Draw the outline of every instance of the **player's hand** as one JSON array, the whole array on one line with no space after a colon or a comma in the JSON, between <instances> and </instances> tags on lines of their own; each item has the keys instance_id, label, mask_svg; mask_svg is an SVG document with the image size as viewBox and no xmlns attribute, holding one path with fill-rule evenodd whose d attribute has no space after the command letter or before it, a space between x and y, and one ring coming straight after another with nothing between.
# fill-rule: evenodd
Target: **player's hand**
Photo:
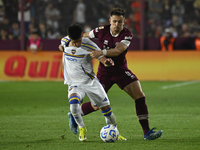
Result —
<instances>
[{"instance_id":1,"label":"player's hand","mask_svg":"<svg viewBox=\"0 0 200 150\"><path fill-rule=\"evenodd\" d=\"M92 58L99 58L102 54L103 56L102 51L99 51L89 50L91 52L90 55Z\"/></svg>"},{"instance_id":2,"label":"player's hand","mask_svg":"<svg viewBox=\"0 0 200 150\"><path fill-rule=\"evenodd\" d=\"M58 48L59 48L59 50L63 52L64 50L63 46L60 44Z\"/></svg>"},{"instance_id":3,"label":"player's hand","mask_svg":"<svg viewBox=\"0 0 200 150\"><path fill-rule=\"evenodd\" d=\"M114 66L114 62L111 58L107 58L104 62L104 66L107 67Z\"/></svg>"}]
</instances>

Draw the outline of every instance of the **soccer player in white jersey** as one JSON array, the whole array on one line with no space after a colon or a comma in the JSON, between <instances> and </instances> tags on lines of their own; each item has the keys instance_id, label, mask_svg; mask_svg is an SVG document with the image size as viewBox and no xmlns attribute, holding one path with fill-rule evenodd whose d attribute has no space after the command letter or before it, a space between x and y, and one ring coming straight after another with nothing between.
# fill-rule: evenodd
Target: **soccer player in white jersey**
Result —
<instances>
[{"instance_id":1,"label":"soccer player in white jersey","mask_svg":"<svg viewBox=\"0 0 200 150\"><path fill-rule=\"evenodd\" d=\"M116 126L116 119L111 109L109 100L105 91L101 84L97 78L93 71L92 63L92 59L90 55L91 52L88 50L100 50L96 44L89 39L82 37L83 33L81 26L77 24L73 24L68 27L68 36L61 39L61 45L59 45L59 49L63 52L63 66L64 84L68 84L68 97L70 105L70 110L79 128L79 141L86 141L86 127L83 121L81 114L80 104L85 96L87 94L92 104L99 107L105 117L107 124L112 124ZM107 67L115 64L112 59L100 56L102 57L97 58Z\"/></svg>"}]
</instances>

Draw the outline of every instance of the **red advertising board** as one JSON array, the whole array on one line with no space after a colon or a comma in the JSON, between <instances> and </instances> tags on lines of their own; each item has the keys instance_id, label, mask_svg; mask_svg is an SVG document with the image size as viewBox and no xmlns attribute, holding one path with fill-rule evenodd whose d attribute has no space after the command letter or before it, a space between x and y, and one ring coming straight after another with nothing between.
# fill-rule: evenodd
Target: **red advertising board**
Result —
<instances>
[{"instance_id":1,"label":"red advertising board","mask_svg":"<svg viewBox=\"0 0 200 150\"><path fill-rule=\"evenodd\" d=\"M128 68L134 72L140 80L175 80L179 81L186 80L200 80L200 51L175 51L171 52L149 51L137 52L133 51L129 51L127 54ZM36 54L32 54L31 52L13 51L0 51L0 80L3 81L63 81L62 68L62 52L39 52ZM98 66L98 60L94 59L93 63L95 74Z\"/></svg>"},{"instance_id":2,"label":"red advertising board","mask_svg":"<svg viewBox=\"0 0 200 150\"><path fill-rule=\"evenodd\" d=\"M1 68L0 76L0 80L20 81L45 80L51 81L52 80L63 80L62 71L62 53L60 52L38 52L37 54L33 54L30 52L9 51L2 51L4 52L0 52L0 70Z\"/></svg>"}]
</instances>

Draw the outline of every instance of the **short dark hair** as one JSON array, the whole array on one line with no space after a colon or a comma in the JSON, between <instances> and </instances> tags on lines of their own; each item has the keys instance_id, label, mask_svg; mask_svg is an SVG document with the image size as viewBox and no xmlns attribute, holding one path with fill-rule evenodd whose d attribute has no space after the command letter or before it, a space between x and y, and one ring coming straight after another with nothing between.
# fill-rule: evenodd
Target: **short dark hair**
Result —
<instances>
[{"instance_id":1,"label":"short dark hair","mask_svg":"<svg viewBox=\"0 0 200 150\"><path fill-rule=\"evenodd\" d=\"M82 28L79 24L72 24L68 27L67 31L70 38L70 39L75 40L79 39L79 37L80 39L83 31Z\"/></svg>"},{"instance_id":2,"label":"short dark hair","mask_svg":"<svg viewBox=\"0 0 200 150\"><path fill-rule=\"evenodd\" d=\"M119 16L123 15L121 16L125 17L125 11L121 8L113 8L113 10L112 10L110 15L113 16L114 15Z\"/></svg>"}]
</instances>

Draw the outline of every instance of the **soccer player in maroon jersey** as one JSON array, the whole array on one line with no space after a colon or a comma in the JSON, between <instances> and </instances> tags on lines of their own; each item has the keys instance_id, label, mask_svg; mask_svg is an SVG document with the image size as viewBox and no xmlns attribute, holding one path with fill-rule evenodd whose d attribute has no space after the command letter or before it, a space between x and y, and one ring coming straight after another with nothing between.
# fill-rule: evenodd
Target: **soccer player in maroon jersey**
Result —
<instances>
[{"instance_id":1,"label":"soccer player in maroon jersey","mask_svg":"<svg viewBox=\"0 0 200 150\"><path fill-rule=\"evenodd\" d=\"M146 103L145 102L145 95L142 90L142 88L138 79L135 74L134 74L128 69L127 65L126 56L127 50L132 40L133 36L129 30L123 26L125 19L125 13L123 9L119 8L115 8L111 11L110 18L110 25L106 25L101 27L96 28L89 32L84 33L84 37L93 38L99 38L99 46L103 51L92 51L90 56L94 58L98 58L101 56L105 56L113 59L116 65L108 68L104 67L104 65L100 63L98 69L97 76L99 80L107 93L112 86L115 83L130 96L134 99L135 102L136 112L139 122L143 130L145 140L153 140L159 138L163 134L162 129L156 132L152 130L156 129L154 128L150 130L149 125L149 120L148 122L149 115ZM98 110L98 108L93 106L91 102L87 102L81 105L82 115L86 115L94 111ZM127 139L120 135L118 140L125 140ZM69 113L69 118L71 123L73 119Z\"/></svg>"}]
</instances>

